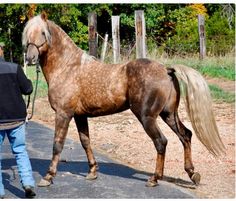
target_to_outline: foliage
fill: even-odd
[[[207,42],[206,40],[207,45],[207,49],[208,55],[216,54],[217,55],[225,55],[226,52],[231,50],[234,48],[235,44],[235,25],[231,30],[230,28],[226,17],[222,16],[220,11],[216,11],[212,16],[212,17],[206,20],[206,28]],[[234,21],[235,23],[235,18]]]
[[[180,52],[196,53],[198,49],[199,44],[198,27],[198,21],[197,16],[198,14],[202,14],[207,18],[208,16],[206,12],[206,9],[203,4],[195,4],[178,9],[177,9],[169,13],[171,23],[175,25],[175,34],[171,37],[168,38],[167,43],[167,50],[170,54],[174,54]]]
[[[150,3],[144,4],[122,4],[114,3],[112,4],[0,4],[0,41],[5,42],[6,46],[5,56],[8,61],[11,57],[10,52],[12,52],[13,61],[23,63],[22,54],[21,35],[25,24],[30,17],[39,14],[43,9],[47,12],[49,19],[55,21],[73,40],[78,46],[85,50],[88,50],[88,29],[87,24],[89,12],[93,11],[97,13],[97,29],[99,34],[103,36],[107,33],[111,39],[111,15],[120,15],[120,37],[123,44],[134,44],[135,40],[134,15],[135,10],[143,10],[146,22],[146,33],[148,48],[151,52],[158,49],[171,55],[181,54],[182,55],[197,54],[199,46],[198,37],[197,14],[204,14],[206,23],[207,49],[208,55],[223,55],[231,51],[234,51],[235,43],[235,5],[227,4],[154,4]],[[11,31],[10,35],[8,30]]]
[[[88,29],[87,25],[84,25],[80,20],[80,18],[82,14],[80,10],[81,9],[78,9],[76,4],[39,4],[37,10],[37,14],[40,14],[42,10],[46,11],[49,17],[49,19],[53,21],[57,24],[71,37],[73,41],[83,49],[87,48],[88,35],[87,33]]]
[[[1,9],[0,16],[0,20],[1,24],[0,31],[0,40],[4,42],[6,46],[5,51],[5,56],[7,60],[10,60],[10,56],[13,59],[11,60],[20,62],[22,60],[22,56],[20,58],[19,55],[22,55],[21,43],[21,34],[23,29],[23,25],[20,16],[24,15],[24,12],[25,14],[28,7],[28,6],[24,4],[0,4],[0,11]],[[8,53],[12,50],[12,56]]]
[[[224,14],[223,6],[219,5],[214,6],[215,10],[210,17],[207,12],[207,8],[202,4],[194,4],[189,6],[175,10],[170,13],[170,19],[175,25],[175,32],[174,36],[170,37],[167,42],[168,46],[168,50],[171,54],[175,54],[180,52],[192,53],[197,53],[199,45],[198,32],[198,24],[196,15],[201,14],[205,16],[206,26],[205,25],[206,36],[207,52],[209,56],[214,55],[224,55],[229,52],[234,51],[235,43],[235,12],[233,13],[232,8],[230,11],[232,22],[229,22],[227,16],[230,14]],[[232,14],[234,17],[232,19]]]

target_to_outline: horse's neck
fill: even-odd
[[[41,63],[43,72],[48,83],[49,84],[51,79],[53,76],[55,72],[62,72],[66,70],[70,63],[76,63],[80,65],[84,52],[74,44],[74,43],[64,31],[59,27],[53,23],[49,21],[49,28],[51,32],[52,38],[52,42],[49,48],[47,53],[43,55],[41,59],[42,61]]]

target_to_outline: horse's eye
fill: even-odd
[[[46,36],[45,35],[45,32],[43,30],[42,35]]]

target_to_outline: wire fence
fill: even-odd
[[[185,58],[190,57],[199,57],[199,47],[198,43],[184,43],[168,44],[165,40],[159,41],[153,38],[149,37],[147,40],[147,46],[146,44],[147,52],[147,57],[155,59],[155,58],[164,57],[172,58],[175,57]],[[209,41],[207,48],[207,56],[224,56],[228,53],[235,53],[235,46],[230,45],[227,52],[225,51],[227,44],[222,40],[218,43],[211,44]],[[135,39],[129,42],[121,41],[120,49],[120,62],[121,62],[136,58],[136,43]],[[113,63],[113,52],[112,39],[110,38],[107,43],[106,55],[104,62],[109,63]],[[98,40],[98,58],[100,58],[102,45],[106,39],[97,32]]]

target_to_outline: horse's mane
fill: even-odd
[[[49,24],[49,26],[54,26],[54,28],[56,28],[61,36],[62,36],[63,40],[66,40],[67,44],[73,46],[78,53],[82,53],[80,52],[83,51],[83,50],[79,48],[69,36],[63,29],[52,21],[48,20],[47,21]]]
[[[32,18],[27,22],[22,35],[22,45],[25,46],[27,45],[29,36],[31,32],[29,31],[33,30],[31,29],[39,26],[41,26],[42,30],[45,34],[45,37],[48,43],[51,43],[51,35],[48,28],[47,24],[43,21],[40,15],[39,15]]]
[[[82,63],[85,62],[87,62],[95,59],[95,58],[89,55],[79,48],[69,36],[63,29],[52,21],[51,20],[47,20],[46,23],[41,17],[41,15],[38,15],[29,20],[26,25],[23,32],[22,39],[22,45],[25,46],[27,45],[30,32],[30,30],[34,29],[34,27],[36,27],[41,26],[42,30],[45,34],[45,37],[49,45],[51,44],[51,37],[50,27],[54,27],[62,37],[66,42],[68,45],[73,47],[75,51],[74,50],[73,54],[80,54],[82,58]]]

